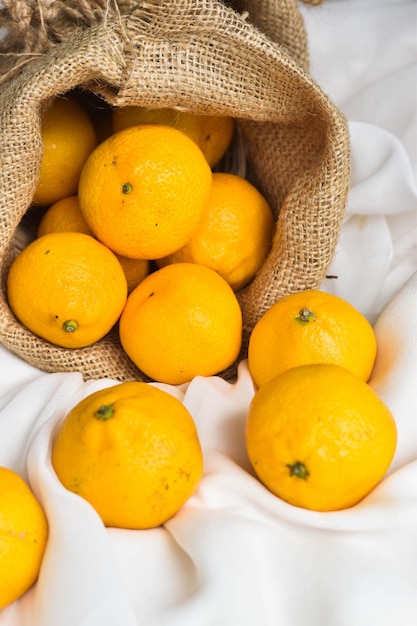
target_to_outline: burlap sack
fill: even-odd
[[[92,347],[70,350],[56,347],[34,336],[17,322],[7,305],[6,274],[17,251],[16,238],[20,222],[30,206],[38,178],[42,147],[40,130],[42,110],[50,98],[76,87],[101,95],[111,106],[142,105],[150,107],[184,107],[199,113],[235,116],[246,155],[247,177],[265,194],[274,211],[277,225],[271,254],[253,282],[238,294],[244,320],[242,359],[246,354],[249,335],[256,321],[273,303],[288,293],[319,286],[325,277],[337,243],[349,187],[350,176],[348,127],[344,118],[309,75],[305,32],[295,0],[222,3],[215,0],[184,0],[175,3],[165,0],[104,2],[45,2],[40,16],[41,1],[23,3],[28,9],[28,27],[35,29],[41,23],[42,37],[24,52],[21,39],[11,34],[7,57],[3,57],[0,103],[0,219],[1,223],[0,244],[0,341],[13,352],[45,371],[81,371],[85,378],[110,377],[117,380],[146,379],[123,353],[115,330]],[[235,374],[235,366],[222,374],[229,379]],[[268,23],[264,17],[275,15],[267,35]],[[46,11],[56,9],[55,21]],[[78,16],[69,14],[78,6]]]

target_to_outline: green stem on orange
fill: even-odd
[[[96,410],[94,414],[95,417],[100,420],[106,420],[112,417],[115,411],[113,403],[108,405],[103,405]]]
[[[78,329],[79,325],[77,321],[75,320],[67,320],[62,324],[64,332],[73,333]]]
[[[309,477],[309,472],[305,464],[299,461],[294,462],[296,463],[285,465],[289,468],[290,472],[290,476],[294,476],[301,479],[305,480]]]
[[[316,319],[316,315],[309,308],[305,307],[303,307],[299,312],[298,316],[296,316],[296,319],[302,322],[308,322],[315,321]]]
[[[123,184],[122,189],[123,194],[127,195],[133,192],[133,187],[131,183],[128,182]]]

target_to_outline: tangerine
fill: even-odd
[[[394,455],[397,439],[397,428],[392,414],[367,383],[343,367],[329,364],[311,364],[288,369],[265,384],[256,391],[249,409],[246,427],[246,446],[251,463],[259,479],[272,493],[293,505],[318,511],[337,510],[353,506],[370,493],[384,476]]]

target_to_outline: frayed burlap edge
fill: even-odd
[[[25,65],[55,46],[66,41],[76,33],[129,13],[141,4],[147,5],[134,0],[3,0],[3,10],[0,10],[0,23],[3,33],[0,43],[0,82],[9,79],[21,71]],[[271,39],[287,49],[298,65],[304,69],[308,68],[308,56],[307,39],[303,19],[297,7],[296,0],[229,0],[228,4],[262,31]],[[307,4],[320,4],[322,0],[302,0]]]

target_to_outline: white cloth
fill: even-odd
[[[414,626],[417,622],[417,395],[417,337],[416,314],[417,293],[416,112],[417,99],[416,46],[417,4],[412,0],[328,0],[320,7],[302,7],[310,40],[313,77],[349,117],[352,141],[352,187],[347,214],[331,272],[339,278],[325,280],[323,287],[347,298],[375,323],[379,352],[370,384],[392,410],[398,426],[398,445],[393,463],[383,481],[361,503],[349,509],[331,513],[317,513],[290,506],[269,493],[254,476],[245,453],[244,428],[247,410],[254,391],[245,360],[240,365],[236,383],[230,384],[218,377],[196,378],[190,384],[177,387],[157,384],[182,400],[195,419],[205,458],[204,476],[197,491],[179,513],[161,528],[143,531],[106,529],[89,503],[62,488],[51,467],[50,456],[54,432],[70,408],[92,391],[115,383],[108,380],[84,382],[80,374],[46,374],[30,366],[0,346],[0,464],[11,467],[27,479],[46,510],[51,530],[39,580],[22,598],[0,612],[0,626],[306,626]]]

